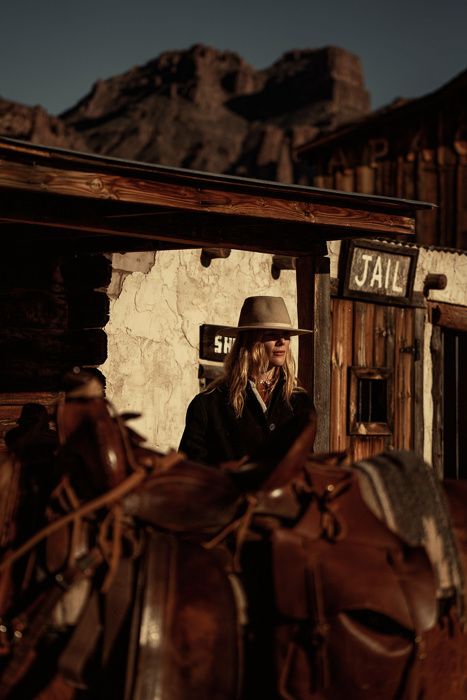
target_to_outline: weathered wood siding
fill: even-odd
[[[331,356],[330,450],[349,450],[352,458],[358,460],[392,447],[396,449],[411,449],[415,448],[414,431],[414,419],[415,365],[421,361],[415,340],[415,309],[398,307],[334,298],[331,303],[332,325]],[[370,434],[350,434],[349,413],[356,407],[351,405],[351,368],[377,368],[388,370],[387,388],[388,392],[388,416],[390,435]]]
[[[423,98],[393,106],[309,144],[299,149],[297,175],[298,180],[320,187],[418,200],[436,203],[436,212],[422,211],[417,214],[417,243],[467,249],[467,103],[465,98],[467,87],[467,71],[437,92]]]
[[[107,354],[107,338],[103,329],[109,317],[109,301],[105,289],[110,280],[111,263],[103,256],[66,255],[62,256],[38,250],[10,250],[4,256],[0,265],[0,450],[5,432],[14,426],[25,403],[42,403],[51,411],[63,388],[63,375],[75,366],[97,367],[105,361]]]

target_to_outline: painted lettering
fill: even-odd
[[[214,352],[217,354],[222,354],[222,343],[223,337],[220,335],[216,335],[214,339]]]
[[[370,286],[373,287],[378,282],[378,288],[382,288],[382,267],[381,258],[378,254],[376,261],[373,271],[372,277],[370,282]]]
[[[231,349],[233,344],[234,338],[230,337],[224,337],[224,353],[226,353],[230,352]]]
[[[369,262],[373,259],[373,255],[362,254],[362,259],[365,261],[363,273],[361,279],[356,276],[355,277],[355,282],[359,288],[364,286],[367,277],[369,264]]]
[[[388,289],[389,287],[389,281],[391,266],[391,261],[389,258],[387,261],[385,279],[385,288]]]
[[[399,261],[395,261],[394,277],[393,275],[392,291],[400,293],[403,292],[403,288],[397,285],[399,266]]]

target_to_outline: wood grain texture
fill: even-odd
[[[349,449],[350,443],[347,428],[348,371],[352,363],[353,304],[353,302],[339,299],[333,299],[331,304],[332,318],[331,365],[330,428],[330,451],[337,451]]]
[[[429,319],[432,324],[449,328],[460,331],[467,332],[467,308],[463,306],[438,302],[431,302],[427,302],[428,314]]]
[[[412,415],[414,354],[408,350],[414,345],[414,321],[412,309],[396,309],[395,316],[395,342],[394,351],[395,355],[394,376],[394,398],[395,402],[394,445],[395,449],[411,449],[413,441]]]
[[[317,452],[325,452],[329,450],[329,438],[330,366],[330,335],[331,331],[329,258],[308,256],[297,259],[296,270],[298,318],[299,327],[313,329],[314,333],[308,336],[302,335],[299,339],[299,381],[313,398],[318,417],[317,432],[314,448]]]
[[[443,388],[444,360],[442,334],[442,329],[438,326],[433,326],[431,340],[432,370],[433,381],[432,388],[433,410],[432,441],[432,464],[439,477],[442,478],[444,474],[444,462],[443,458],[444,454],[443,407]]]
[[[413,399],[413,439],[412,448],[422,459],[424,455],[424,421],[423,398],[424,388],[423,384],[424,356],[423,348],[424,346],[424,331],[426,320],[426,310],[418,308],[414,310],[414,341],[417,342],[420,349],[419,355],[414,358]]]
[[[390,448],[411,449],[416,445],[418,451],[423,452],[422,410],[422,396],[414,397],[414,387],[415,375],[419,386],[423,379],[422,365],[415,348],[414,315],[419,314],[417,335],[423,334],[423,309],[401,308],[386,305],[338,299],[332,299],[331,389],[330,409],[331,421],[331,449],[348,449],[352,459],[362,459]],[[355,424],[353,429],[358,433],[350,435],[349,416],[356,416],[357,376],[372,378],[387,378],[388,402],[388,423]],[[416,412],[418,425],[414,427],[414,416]],[[415,440],[415,432],[418,428],[419,434]]]
[[[259,193],[216,188],[207,184],[184,184],[135,176],[131,177],[119,174],[97,173],[90,170],[60,170],[46,165],[1,161],[0,166],[0,188],[101,200],[106,200],[162,207],[173,210],[216,213],[232,216],[242,216],[310,224],[318,226],[343,227],[358,233],[414,233],[414,218],[406,213],[391,211],[391,205],[372,203],[368,205],[360,200],[330,203],[314,201],[317,195],[307,197],[303,192],[298,198],[291,197],[289,192],[284,198],[258,187]],[[22,221],[27,222],[27,214]]]
[[[22,407],[27,403],[36,403],[44,405],[51,416],[55,413],[55,409],[58,402],[64,398],[64,392],[30,392],[0,393],[0,452],[5,451],[4,436],[7,431],[16,426],[16,423],[21,413]]]

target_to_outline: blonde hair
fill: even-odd
[[[259,376],[268,370],[268,360],[262,339],[264,331],[259,330],[239,332],[229,353],[225,359],[223,375],[209,386],[209,390],[222,383],[226,383],[229,394],[229,403],[233,408],[236,416],[240,417],[243,412],[247,386],[249,379],[256,381]],[[283,397],[288,404],[293,391],[297,385],[295,377],[295,362],[289,345],[284,364],[282,368],[285,380],[283,390]],[[275,378],[279,377],[280,369],[276,367]]]

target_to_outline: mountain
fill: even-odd
[[[40,106],[30,107],[0,98],[0,135],[40,144],[71,149],[81,151],[89,151],[89,147],[86,143],[85,139],[72,128],[68,127],[60,118],[52,116]]]
[[[311,139],[314,135],[369,112],[369,96],[365,89],[359,58],[340,48],[289,51],[269,68],[257,71],[235,53],[196,45],[187,50],[166,52],[143,66],[95,84],[91,92],[74,107],[60,116],[66,124],[84,137],[93,152],[125,158],[196,169],[287,181],[292,179],[290,148]]]
[[[235,53],[196,45],[187,50],[166,52],[144,65],[95,84],[89,94],[59,117],[52,117],[40,108],[28,108],[10,103],[10,113],[0,111],[0,132],[48,145],[58,145],[121,158],[289,182],[294,179],[291,149],[341,124],[368,114],[370,106],[359,58],[343,49],[332,47],[289,51],[267,69],[256,70]]]

